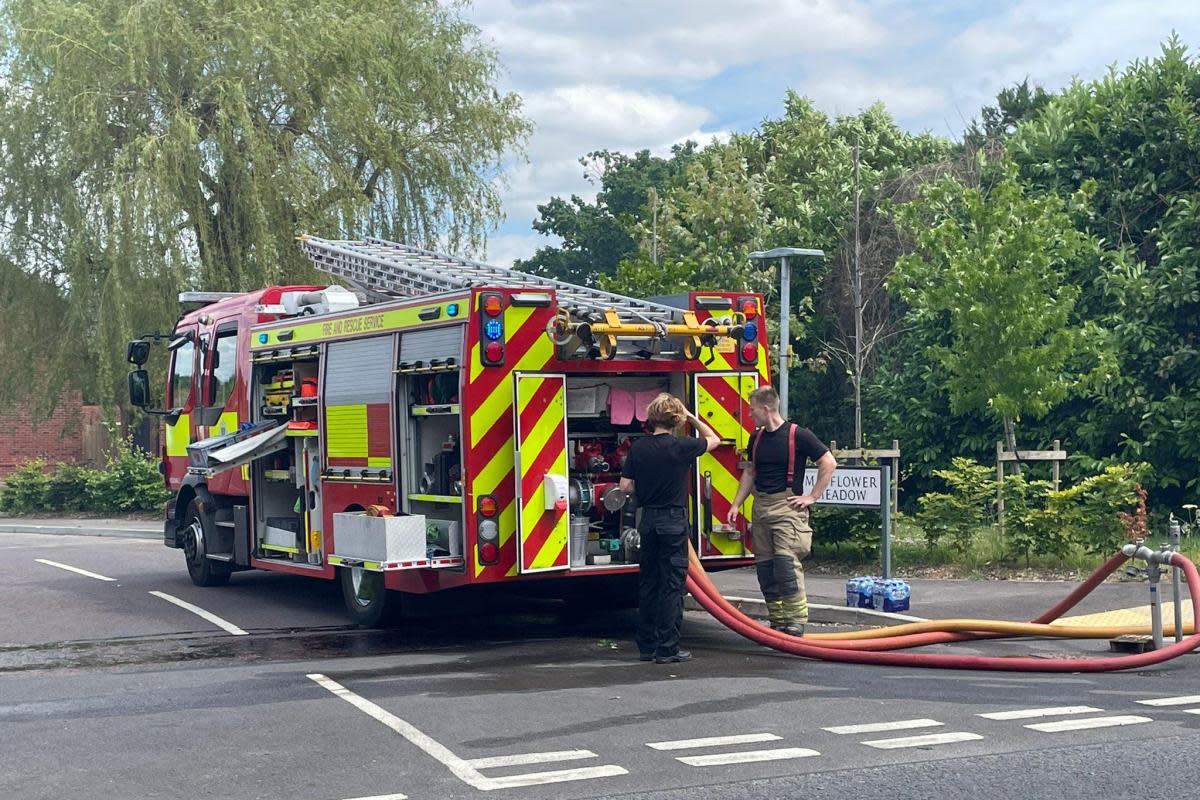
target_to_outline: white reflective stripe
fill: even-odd
[[[1034,718],[1038,717],[1068,715],[1091,713],[1102,713],[1103,709],[1087,706],[1068,706],[1064,707],[1048,707],[985,713],[977,714],[981,717],[992,720],[1010,720]]]
[[[1030,724],[1023,727],[1038,731],[1049,733],[1139,724],[1152,722],[1151,718],[1133,715],[1092,718],[1079,720],[1064,720],[1052,722]]]
[[[351,798],[348,800],[408,800],[407,796],[403,794],[390,794],[386,795],[380,795],[365,797]]]
[[[822,729],[829,732],[842,735],[870,733],[919,728],[944,726],[944,723],[930,719],[914,719],[880,723],[870,723],[853,725],[829,727]]]
[[[1200,703],[1200,695],[1191,695],[1189,696],[1180,696],[1136,701],[1137,703],[1148,706],[1157,707],[1165,707]]]
[[[547,763],[562,761],[585,759],[598,757],[594,752],[587,750],[573,750],[552,752],[517,754],[503,756],[487,757],[468,760],[466,763],[477,769],[483,769],[497,767]]]
[[[773,750],[765,750],[718,754],[678,757],[677,760],[691,766],[715,766],[732,764],[749,763],[819,756],[819,752],[814,750],[802,748],[782,748]]]
[[[248,635],[246,631],[206,610],[171,595],[157,591],[150,591],[149,594],[159,597],[177,606],[193,613],[233,635]]]
[[[79,568],[46,559],[34,559],[37,562],[71,572],[102,581],[114,582],[116,579],[108,577]]]
[[[930,746],[977,740],[984,738],[977,734],[965,732],[948,732],[950,733],[933,734],[862,742],[862,744],[879,749],[893,749]]]
[[[509,776],[498,778],[487,778],[488,784],[479,788],[488,790],[519,787],[616,776],[628,774],[627,769],[614,765],[571,769]]]
[[[647,743],[648,747],[658,750],[674,750],[716,746],[774,741],[779,740],[783,737],[769,733],[755,733],[751,734],[736,735]]]

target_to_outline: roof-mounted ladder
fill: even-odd
[[[672,324],[682,321],[684,312],[678,308],[590,288],[506,268],[488,265],[411,246],[374,238],[359,240],[331,240],[303,235],[300,239],[302,249],[318,269],[341,279],[364,291],[389,296],[417,296],[440,293],[478,286],[520,286],[555,290],[560,308],[566,308],[573,317],[600,322],[612,318],[608,311],[614,312],[622,323]]]

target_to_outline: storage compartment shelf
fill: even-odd
[[[461,496],[447,495],[419,494],[410,494],[407,496],[410,501],[421,501],[439,503],[455,503],[460,504],[463,502]]]
[[[410,409],[411,416],[438,416],[455,415],[460,413],[460,404],[423,404],[419,405],[412,405]]]
[[[317,406],[319,402],[319,398],[314,396],[315,397],[294,397],[291,402],[294,407],[302,407]]]
[[[263,543],[261,546],[262,550],[276,552],[284,553],[292,555],[296,555],[300,553],[299,548],[267,543]]]

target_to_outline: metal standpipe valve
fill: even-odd
[[[1176,642],[1182,641],[1183,631],[1181,601],[1181,571],[1178,566],[1172,565],[1172,576],[1174,637]],[[1168,527],[1169,539],[1169,548],[1172,553],[1180,552],[1181,528],[1179,521],[1171,514]]]
[[[1129,557],[1144,559],[1147,563],[1147,571],[1151,596],[1150,603],[1153,647],[1157,650],[1163,646],[1163,633],[1161,607],[1159,599],[1158,586],[1163,571],[1162,566],[1170,563],[1174,554],[1167,545],[1160,551],[1155,551],[1145,545],[1144,540],[1139,538],[1134,543],[1123,546],[1122,552]],[[1182,625],[1177,623],[1177,631],[1181,629]]]

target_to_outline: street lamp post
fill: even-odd
[[[780,271],[781,314],[779,340],[779,389],[781,414],[786,420],[789,416],[788,389],[788,355],[790,304],[790,279],[789,258],[804,256],[824,258],[824,250],[787,247],[782,247],[764,251],[757,251],[749,253],[749,258],[753,261],[765,262],[777,258],[781,260]]]

